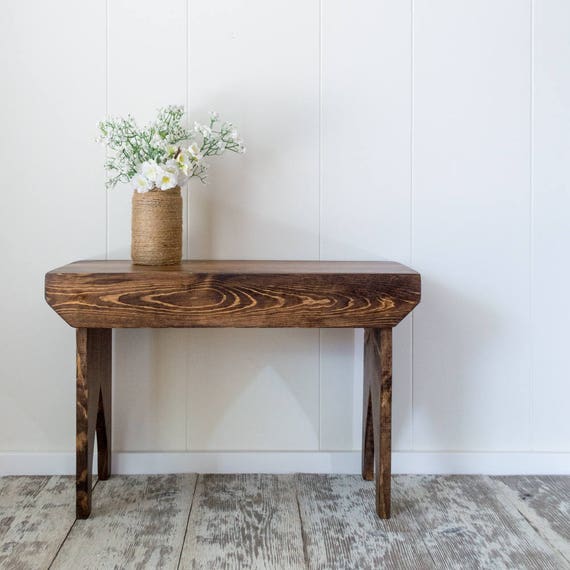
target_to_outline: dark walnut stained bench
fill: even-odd
[[[420,274],[400,264],[391,262],[219,261],[186,261],[174,266],[156,267],[137,266],[128,261],[80,261],[46,273],[45,294],[47,302],[68,324],[77,329],[76,510],[78,518],[87,518],[91,510],[92,469],[94,438],[97,433],[99,479],[106,480],[111,473],[111,345],[113,328],[220,327],[365,328],[362,476],[371,481],[376,475],[376,511],[382,519],[390,516],[392,355],[392,329],[420,302]]]

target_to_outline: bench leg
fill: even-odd
[[[111,468],[111,351],[112,329],[79,328],[76,333],[77,348],[76,417],[76,517],[83,519],[89,517],[91,511],[92,473],[95,433],[97,434],[98,454],[98,470],[100,479],[108,479]]]
[[[385,519],[390,517],[391,475],[391,410],[392,388],[392,328],[382,329],[365,329],[364,365],[363,449],[362,454],[362,474],[364,479],[371,480],[375,472],[376,492],[376,510],[379,517]]]

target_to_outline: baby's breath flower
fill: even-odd
[[[245,152],[245,148],[232,124],[226,121],[219,126],[219,115],[215,112],[210,113],[210,124],[205,126],[195,121],[193,129],[186,129],[183,124],[184,109],[180,106],[169,106],[159,110],[156,120],[143,128],[139,127],[133,117],[129,115],[125,118],[108,118],[98,124],[100,135],[97,140],[105,145],[108,151],[105,166],[108,172],[107,186],[112,187],[121,182],[129,182],[136,191],[141,192],[157,189],[165,190],[185,183],[189,178],[196,177],[205,183],[208,164],[203,160],[208,157],[219,155],[226,151]]]

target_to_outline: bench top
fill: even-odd
[[[246,260],[186,260],[177,265],[161,266],[153,266],[135,265],[129,260],[93,260],[91,261],[77,261],[51,271],[47,274],[93,274],[122,273],[126,274],[135,273],[193,273],[234,274],[262,273],[279,274],[353,274],[417,274],[417,272],[406,266],[392,261],[290,261]]]
[[[47,303],[71,326],[98,328],[223,327],[381,327],[394,326],[416,306],[420,299],[420,275],[409,267],[390,261],[283,261],[193,260],[170,266],[140,266],[124,260],[98,261],[75,262],[46,273],[45,292]]]

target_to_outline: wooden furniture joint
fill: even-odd
[[[368,262],[296,261],[186,261],[174,266],[137,266],[128,261],[79,261],[48,272],[45,281],[45,296],[48,303],[68,324],[77,329],[76,432],[76,513],[78,518],[87,518],[91,511],[92,465],[95,434],[98,446],[98,478],[104,480],[111,474],[111,362],[112,328],[230,327],[365,328],[362,454],[362,476],[368,480],[376,479],[376,512],[382,519],[390,516],[392,360],[392,329],[420,302],[421,282],[419,273],[401,264],[385,261]]]

